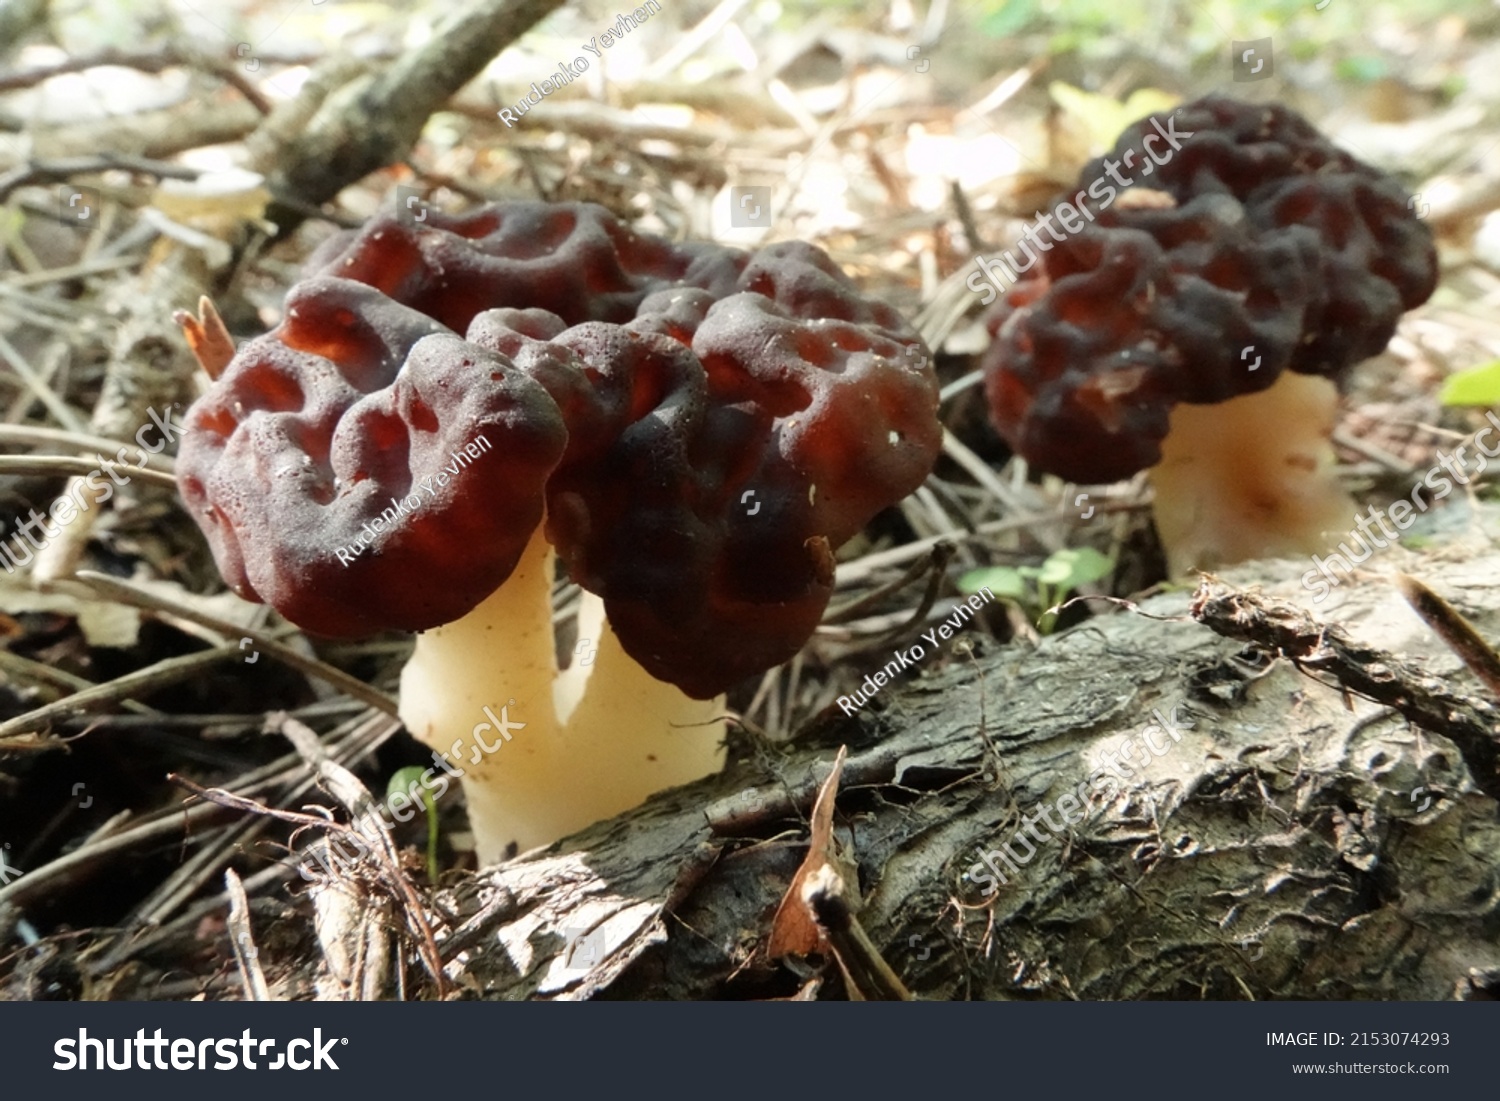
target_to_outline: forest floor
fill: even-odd
[[[323,11],[300,4],[121,6],[109,19],[35,15],[46,5],[0,5],[0,100],[0,514],[6,539],[80,477],[199,394],[205,382],[171,317],[208,294],[240,340],[272,327],[301,263],[324,238],[412,192],[447,210],[495,199],[593,200],[648,233],[748,247],[794,237],[822,246],[862,287],[910,317],[935,354],[948,440],[929,482],[841,550],[831,615],[795,660],[732,692],[737,768],[693,797],[761,800],[739,825],[709,827],[671,800],[627,827],[623,848],[575,846],[478,876],[460,803],[443,805],[440,884],[427,884],[417,824],[397,830],[398,859],[370,869],[353,894],[299,878],[297,853],[318,831],[262,812],[324,807],[341,823],[359,797],[319,761],[378,795],[392,772],[427,756],[389,714],[410,636],[328,643],[227,592],[173,485],[172,447],[151,455],[108,505],[71,521],[29,568],[0,578],[0,998],[227,998],[276,996],[591,996],[817,996],[822,977],[769,967],[753,950],[806,850],[797,829],[841,744],[856,810],[887,831],[858,858],[875,940],[918,994],[946,997],[1241,996],[1248,982],[1236,969],[1143,974],[1068,956],[1048,939],[1048,922],[1088,919],[1101,941],[1149,916],[1098,903],[1070,916],[1064,893],[1092,881],[1064,856],[1027,916],[966,895],[954,877],[1078,728],[1103,738],[1140,723],[1094,698],[1061,700],[1068,678],[1162,685],[1141,708],[1169,699],[1168,679],[1206,675],[1239,649],[1183,633],[1143,634],[1129,607],[1090,598],[1046,614],[1069,595],[1157,601],[1154,614],[1188,617],[1187,588],[1168,584],[1146,480],[1084,487],[1027,471],[988,425],[976,363],[987,341],[968,280],[975,256],[1007,247],[1135,117],[1213,91],[1295,107],[1348,150],[1402,180],[1438,240],[1442,280],[1430,301],[1406,315],[1388,349],[1352,374],[1335,434],[1343,480],[1362,504],[1394,501],[1485,420],[1474,407],[1443,403],[1445,379],[1500,357],[1500,16],[1341,14],[1279,26],[1275,80],[1234,81],[1226,41],[1260,35],[1192,20],[1127,27],[1106,50],[1075,29],[1001,26],[990,4],[930,26],[899,4],[882,20],[838,9],[776,19],[742,2],[661,10],[611,47],[588,78],[548,96],[510,125],[496,114],[617,20],[613,8],[537,2],[465,5],[481,33],[444,37],[440,9]],[[1489,482],[1476,479],[1317,615],[1367,631],[1371,645],[1460,676],[1442,647],[1380,637],[1392,570],[1434,577],[1465,593],[1475,622],[1500,626],[1469,563],[1490,567]],[[829,709],[889,656],[893,628],[947,615],[981,569],[1018,587],[973,625],[969,646],[925,664],[903,710],[839,726]],[[1468,828],[1477,884],[1494,875],[1493,803],[1448,760],[1453,829]],[[1460,973],[1411,944],[1413,987],[1340,987],[1334,995],[1449,997]],[[1178,778],[1185,807],[1208,783],[1223,830],[1249,796],[1203,755]],[[1493,940],[1493,905],[1440,898],[1454,942]],[[1298,604],[1302,563],[1272,562],[1232,577]],[[572,969],[564,929],[611,929],[610,965]],[[698,928],[731,914],[711,961],[668,931],[667,913]],[[1016,746],[1007,787],[970,741],[989,725]],[[1261,975],[1261,991],[1307,994],[1370,944],[1344,944],[1302,988]],[[1342,755],[1299,796],[1312,805],[1357,774]],[[1036,670],[1093,632],[1119,643],[1045,674]],[[1389,783],[1353,797],[1361,813],[1419,782],[1374,768]],[[1175,951],[1217,953],[1227,937],[1184,925]],[[1332,691],[1287,726],[1300,737],[1335,710]],[[1249,752],[1261,714],[1226,732],[1220,751]],[[1309,877],[1318,868],[1306,824],[1286,845]],[[1295,669],[1273,691],[1259,706],[1300,707]],[[1016,919],[1008,986],[995,933]],[[992,669],[1036,694],[1001,703]],[[1140,857],[1125,808],[1110,842]],[[1272,958],[1307,959],[1305,939],[1274,944]],[[490,934],[506,947],[501,967],[474,950]],[[542,872],[574,891],[531,898]],[[1474,949],[1475,989],[1500,965]],[[232,794],[238,805],[196,798],[186,784]],[[560,617],[577,604],[576,585],[555,592]],[[709,903],[750,883],[741,906]],[[476,71],[449,90],[431,76]],[[1346,821],[1333,850],[1357,850]],[[1494,720],[1471,688],[1477,724]],[[920,956],[934,929],[946,948]]]

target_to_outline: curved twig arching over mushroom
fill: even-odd
[[[1174,574],[1260,556],[1326,550],[1328,534],[1350,528],[1354,505],[1334,479],[1331,445],[1339,379],[1351,366],[1384,350],[1401,314],[1429,298],[1437,281],[1433,240],[1397,181],[1338,149],[1291,110],[1211,96],[1177,109],[1172,120],[1147,118],[1127,129],[1111,153],[1083,169],[1079,185],[1090,193],[1132,149],[1149,166],[1112,206],[1090,211],[1080,231],[1045,249],[1022,280],[995,303],[985,321],[995,339],[985,356],[986,386],[995,426],[1018,453],[1038,469],[1081,483],[1114,482],[1151,467],[1158,527]],[[1141,155],[1156,130],[1181,137],[1181,149],[1153,164]]]
[[[544,843],[720,767],[724,690],[794,655],[814,629],[833,590],[833,550],[926,477],[940,446],[935,378],[916,338],[891,308],[863,298],[823,253],[802,243],[775,244],[754,254],[708,245],[674,245],[637,234],[595,205],[508,203],[410,225],[388,214],[320,251],[316,275],[291,290],[282,326],[248,343],[189,414],[179,465],[181,490],[231,587],[314,632],[348,637],[391,627],[423,632],[402,679],[402,716],[410,730],[461,769],[481,859]],[[551,616],[554,553],[587,594],[577,630],[589,654],[559,674]]]

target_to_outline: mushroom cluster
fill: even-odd
[[[510,202],[450,217],[430,210],[420,222],[385,214],[315,253],[309,277],[290,290],[281,326],[245,344],[189,414],[178,466],[181,492],[232,589],[318,634],[350,637],[390,628],[422,632],[401,682],[401,716],[412,733],[464,767],[463,782],[481,859],[544,843],[720,767],[723,691],[797,653],[832,595],[834,552],[876,514],[920,485],[940,449],[936,383],[924,348],[892,308],[865,298],[819,249],[792,242],[750,253],[706,244],[673,244],[638,234],[596,205]],[[559,673],[553,626],[554,555],[584,591],[577,660]],[[495,743],[480,741],[483,709],[504,703],[520,717]]]
[[[1433,238],[1398,181],[1337,148],[1293,110],[1210,96],[1180,107],[1170,118],[1181,148],[1144,168],[1111,205],[1093,210],[1078,232],[1045,249],[1023,279],[997,301],[984,320],[994,339],[983,360],[993,422],[1015,451],[1040,470],[1082,483],[1112,482],[1152,467],[1157,525],[1174,574],[1265,555],[1326,550],[1326,534],[1347,529],[1354,506],[1332,476],[1331,436],[1341,374],[1386,347],[1401,314],[1428,299],[1437,281]],[[1090,189],[1166,128],[1167,116],[1153,116],[1128,127],[1110,154],[1084,167],[1079,184]]]

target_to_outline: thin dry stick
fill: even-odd
[[[289,740],[308,766],[350,812],[358,825],[354,832],[378,843],[370,847],[377,855],[389,887],[403,905],[409,927],[417,937],[425,962],[434,981],[440,998],[447,993],[447,981],[434,934],[426,918],[426,913],[409,878],[401,868],[399,854],[387,828],[376,812],[375,802],[363,784],[348,770],[330,758],[316,733],[304,724],[283,714],[278,724],[282,734]]]
[[[236,648],[226,645],[214,649],[164,660],[106,683],[84,690],[0,724],[0,738],[42,730],[55,719],[102,704],[112,704],[144,694],[185,679],[198,671],[238,652]]]
[[[250,638],[258,649],[303,672],[321,678],[347,694],[393,717],[399,718],[397,700],[343,671],[314,658],[309,658],[283,643],[266,631],[241,626],[112,577],[92,571],[80,571],[76,576],[94,589],[120,602],[154,612],[176,615],[234,638]]]
[[[222,912],[231,902],[227,891],[221,891],[189,907],[179,916],[138,937],[122,942],[123,948],[116,953],[119,962],[155,944],[181,936],[184,932],[195,928],[204,917]],[[249,876],[243,883],[247,894],[258,893],[261,888],[269,886],[291,875],[294,868],[284,863],[273,863]],[[107,967],[104,960],[90,968],[91,975],[109,974],[118,966],[118,962],[112,960]]]
[[[74,431],[84,431],[84,423],[77,413],[54,392],[14,346],[0,332],[0,360],[7,362],[35,396],[60,423]]]
[[[274,807],[220,788],[205,788],[176,773],[169,773],[165,778],[206,802],[228,809],[246,813],[268,816],[303,827],[312,827],[344,833],[354,833],[352,828],[326,817]]]
[[[230,900],[227,927],[247,999],[253,1001],[272,1001],[265,977],[259,962],[259,950],[255,945],[249,917],[248,900],[241,880],[233,869],[225,869],[225,882]]]
[[[1409,478],[1418,472],[1419,467],[1384,450],[1341,428],[1336,428],[1332,435],[1332,440],[1335,445],[1352,450],[1375,462],[1388,471],[1401,477]]]
[[[949,197],[964,233],[967,244],[971,253],[981,253],[987,250],[986,240],[978,229],[971,205],[957,180],[949,180]]]
[[[1395,579],[1396,586],[1416,612],[1448,645],[1489,690],[1492,695],[1500,699],[1500,657],[1468,620],[1445,600],[1417,579],[1405,574],[1398,574]]]
[[[171,806],[148,815],[131,827],[65,853],[46,864],[31,870],[8,885],[0,886],[0,905],[9,902],[24,903],[41,892],[44,886],[60,878],[65,880],[117,853],[177,833],[218,816],[219,807],[206,803],[186,807]],[[295,754],[286,754],[235,779],[234,784],[249,795],[288,782],[301,773],[301,765]],[[311,783],[305,779],[300,786],[283,797],[288,801],[299,796]],[[398,728],[395,723],[372,716],[372,721],[388,723],[386,735]],[[386,739],[377,734],[374,749]],[[357,730],[350,738],[350,745],[362,732]],[[359,757],[363,751],[356,751],[352,756]]]
[[[831,866],[825,865],[810,877],[804,888],[803,900],[812,910],[829,939],[847,978],[856,989],[850,992],[852,1000],[857,995],[864,1000],[914,1001],[910,991],[890,967],[861,926],[844,896],[845,884]]]
[[[919,578],[936,564],[939,547],[947,548],[947,554],[951,556],[951,545],[940,540],[928,554],[914,562],[900,577],[869,592],[825,614],[822,621],[825,625],[845,622],[856,617],[886,597],[900,591]]]
[[[258,835],[269,818],[257,817],[245,822],[236,822],[200,838],[200,849],[190,876],[179,871],[159,886],[120,923],[130,934],[93,965],[91,974],[108,974],[130,957],[160,942],[204,914],[219,911],[226,901],[222,896],[217,904],[200,903],[178,918],[168,921],[172,908],[183,903],[189,896],[185,881],[199,887],[243,845]],[[268,801],[284,806],[297,802],[314,786],[315,778],[308,776],[296,754],[288,754],[277,761],[286,767],[264,781],[242,786],[266,768],[240,778],[244,795],[276,785]],[[353,722],[353,731],[330,749],[354,766],[377,750],[397,730],[396,724],[367,713],[368,719]],[[276,863],[269,868],[270,880],[288,877],[298,866],[292,863]],[[218,809],[209,804],[200,804],[179,812],[179,821],[195,811]],[[250,882],[256,884],[264,873],[257,873]]]
[[[901,636],[924,620],[935,603],[942,585],[946,577],[947,566],[954,553],[952,545],[948,543],[939,543],[933,550],[931,557],[932,569],[921,602],[906,621],[874,641],[878,643],[892,640]]]
[[[0,672],[15,677],[23,683],[28,680],[37,684],[50,684],[62,686],[76,693],[97,687],[96,683],[50,665],[32,660],[0,648]],[[141,716],[160,717],[164,713],[134,700],[121,700],[121,706]]]
[[[1025,509],[1014,491],[1001,480],[995,471],[951,432],[945,428],[943,432],[943,452],[972,476],[980,486],[987,490],[1012,513],[1023,513]],[[1064,544],[1063,538],[1054,530],[1054,524],[1047,522],[1068,517],[1040,517],[1031,535],[1049,551],[1060,550]]]
[[[86,476],[97,472],[112,475],[119,470],[129,471],[124,477],[126,481],[135,480],[175,490],[177,481],[173,475],[146,467],[106,460],[101,463],[94,459],[60,455],[29,455],[25,456],[0,456],[0,476]]]
[[[153,892],[148,905],[139,906],[126,925],[156,927],[195,894],[236,850],[242,851],[268,827],[269,819],[258,818],[233,823],[220,832],[219,836],[201,845],[195,853],[179,864]]]
[[[6,282],[10,288],[22,288],[42,286],[57,282],[67,281],[105,272],[138,267],[142,259],[134,254],[108,257],[97,257],[86,262],[10,277]]]
[[[0,424],[0,445],[17,445],[22,446],[55,445],[87,451],[118,455],[121,450],[128,450],[135,446],[112,438],[87,432],[74,432],[46,427]],[[172,458],[163,454],[152,454],[136,447],[146,466],[171,476],[175,474],[175,464]]]
[[[836,587],[840,590],[857,586],[867,580],[872,574],[919,558],[934,546],[945,541],[966,541],[1029,527],[1038,517],[1025,516],[987,522],[980,525],[975,535],[943,536],[926,537],[868,554],[839,565],[836,572]]]

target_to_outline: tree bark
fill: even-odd
[[[1452,654],[1437,641],[1384,577],[1343,583],[1317,613],[1347,631],[1346,644],[1277,657],[1285,637],[1249,642],[1224,637],[1193,618],[1192,593],[1166,594],[1026,647],[927,656],[909,684],[888,686],[856,717],[826,711],[790,750],[737,745],[728,774],[672,793],[551,848],[481,873],[444,899],[465,923],[440,946],[460,987],[483,997],[792,997],[815,970],[763,958],[770,920],[806,851],[806,815],[840,745],[849,747],[834,823],[858,869],[861,925],[917,997],[948,999],[1326,998],[1441,999],[1494,996],[1500,983],[1500,836],[1495,801],[1482,791],[1445,724],[1496,733],[1496,713]],[[1394,548],[1380,565],[1414,569],[1492,639],[1500,633],[1499,556],[1420,563]],[[1107,768],[1101,755],[1175,710],[1177,741],[1157,730],[1115,799],[1056,834],[1033,815]],[[1233,588],[1260,580],[1253,570],[1234,574],[1199,611],[1244,630],[1257,599]],[[1037,824],[1008,881],[985,880],[981,856],[1016,836],[1024,818]],[[1335,678],[1395,682],[1399,704],[1427,726],[1344,688]],[[1313,605],[1305,590],[1283,582],[1260,599]],[[1436,686],[1450,708],[1407,705]],[[822,996],[836,995],[838,968],[828,968]]]

